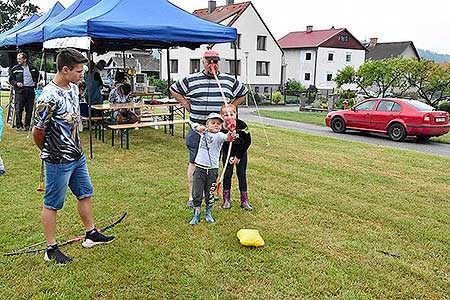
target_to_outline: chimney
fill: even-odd
[[[369,46],[375,46],[377,43],[377,39],[379,38],[370,38],[370,41]]]
[[[211,14],[216,8],[216,1],[214,0],[209,0],[208,3],[208,14]]]
[[[234,0],[228,0],[226,1],[227,5],[226,3],[227,7],[229,5],[233,5],[234,4]]]
[[[312,25],[308,25],[306,28],[306,32],[309,33],[313,31],[313,26]]]

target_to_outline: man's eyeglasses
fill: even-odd
[[[213,63],[218,64],[219,62],[219,60],[215,59],[206,60],[209,62],[207,63]]]

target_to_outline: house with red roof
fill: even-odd
[[[208,8],[195,10],[193,14],[209,21],[236,28],[238,33],[237,48],[237,73],[240,80],[249,85],[254,92],[262,94],[268,94],[280,88],[283,51],[259,14],[252,2],[235,3],[231,0],[223,0],[225,5],[218,6],[216,1],[208,0]],[[171,78],[176,80],[185,76],[202,70],[202,56],[207,47],[211,47],[219,52],[221,57],[220,66],[221,71],[232,75],[236,74],[234,61],[235,53],[234,44],[223,44],[205,45],[195,50],[183,48],[170,49],[169,53]],[[166,64],[161,63],[161,74],[167,74]],[[161,59],[162,63],[167,60],[167,52],[163,50]]]
[[[312,85],[319,89],[332,89],[336,87],[334,79],[337,73],[346,66],[353,66],[356,70],[365,62],[366,47],[345,28],[334,28],[323,30],[313,30],[313,26],[307,26],[306,31],[291,32],[277,41],[283,50],[285,55],[286,71],[286,78],[300,81],[304,86],[308,87]]]

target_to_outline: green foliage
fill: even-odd
[[[167,80],[163,79],[156,78],[154,77],[150,77],[149,80],[149,85],[151,86],[155,86],[157,92],[161,92],[163,96],[168,96],[168,87]],[[175,81],[171,80],[171,84],[170,82],[171,86]]]
[[[10,29],[16,25],[21,22],[34,13],[38,11],[39,7],[31,3],[30,4],[30,0],[10,0],[6,1],[2,0],[0,2],[0,32],[6,31],[6,30]]]
[[[339,98],[336,103],[335,105],[337,109],[344,109],[344,107],[343,102],[346,101],[348,102],[346,108],[348,109],[352,107],[355,103],[355,102],[354,98],[348,99],[343,98]]]
[[[450,69],[444,67],[429,60],[422,59],[421,61],[410,60],[405,69],[405,75],[404,75],[410,86],[416,88],[419,95],[422,98],[429,104],[436,107],[441,100],[444,99],[450,95]]]
[[[287,83],[287,87],[289,92],[303,92],[307,90],[308,89],[304,86],[298,81],[293,79],[289,79]]]
[[[283,97],[280,91],[276,91],[272,93],[272,101],[276,104],[280,103],[282,101]]]
[[[52,61],[46,60],[46,64],[42,66],[42,71],[44,71],[52,73],[56,73],[56,63]],[[43,58],[35,58],[32,62],[33,66],[39,70],[40,70],[42,59]]]
[[[450,102],[447,101],[443,101],[439,103],[438,109],[442,111],[445,111],[450,113]]]
[[[340,98],[349,99],[355,98],[356,97],[356,93],[355,91],[347,90],[342,90],[339,94]]]

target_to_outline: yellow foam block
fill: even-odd
[[[237,236],[241,244],[245,246],[253,246],[257,247],[264,246],[265,243],[258,230],[250,229],[242,229],[237,232]]]

